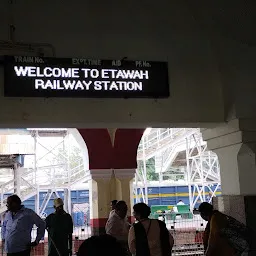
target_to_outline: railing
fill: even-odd
[[[168,228],[174,239],[174,246],[172,252],[172,256],[186,256],[191,255],[196,256],[203,255],[203,233],[206,223],[198,215],[194,215],[192,219],[185,219],[181,217],[177,218],[175,222],[167,220],[165,221]],[[90,226],[84,225],[86,226],[74,227],[73,236],[73,253],[75,254],[78,250],[83,241],[91,236],[91,230]],[[46,230],[44,239],[41,240],[39,245],[32,250],[31,255],[37,256],[41,256],[48,255],[48,240],[49,240],[47,231]],[[36,237],[36,227],[32,231],[32,242]],[[6,255],[2,249],[2,253],[0,255]]]
[[[190,220],[186,215],[181,215],[177,216],[175,220],[165,219],[166,225],[172,235],[174,239],[173,256],[186,256],[191,255],[196,256],[203,255],[203,232],[207,223],[198,215],[193,214],[193,216]],[[83,241],[91,236],[91,227],[88,225],[85,225],[74,227],[73,234],[73,253],[77,252],[79,247]],[[31,255],[37,256],[41,256],[48,255],[48,234],[46,230],[44,239],[41,240],[39,245],[33,249]],[[32,242],[36,237],[36,227],[32,231]],[[6,255],[2,250],[2,255]]]
[[[1,199],[0,202],[0,213],[4,212],[6,209],[6,203],[7,199],[5,195],[5,194],[12,193],[16,193],[20,195],[22,201],[23,201],[36,194],[37,193],[37,189],[36,185],[31,182],[28,178],[27,176],[22,176],[22,173],[20,177],[19,178],[19,182],[17,179],[13,179],[5,183],[0,186]]]
[[[50,186],[57,188],[57,187],[62,188],[64,188],[70,185],[72,185],[79,181],[88,177],[89,175],[89,170],[85,170],[84,167],[83,163],[79,163],[77,166],[72,169],[68,170],[64,164],[58,164],[40,167],[38,167],[36,171],[32,168],[28,169],[25,173],[27,175],[27,179],[32,183],[36,184],[39,180],[43,181],[43,184],[39,184],[40,187]]]
[[[168,128],[170,129],[166,129],[162,132],[159,132],[159,129],[156,129],[156,131],[152,130],[149,134],[144,136],[138,148],[137,159],[139,160],[143,160],[144,158],[148,159],[154,156],[156,150],[160,150],[163,151],[169,148],[171,143],[175,143],[175,138],[176,139],[178,139],[176,141],[182,139],[179,137],[189,136],[189,134],[194,134],[192,133],[198,132],[198,129],[188,128]]]
[[[173,235],[174,239],[173,255],[204,255],[203,238],[203,234],[206,224],[206,222],[198,215],[193,215],[192,219],[186,218],[184,214],[177,216],[175,221],[166,220],[166,224],[172,235]]]
[[[82,226],[76,227],[74,227],[73,234],[73,253],[75,254],[78,250],[83,241],[90,237],[91,235],[91,230],[90,226],[86,225]],[[48,233],[46,230],[45,233],[44,239],[41,240],[39,244],[39,245],[32,249],[31,254],[31,255],[36,256],[47,256],[48,254],[48,241],[50,238],[48,237]],[[34,241],[36,237],[37,233],[37,228],[33,228],[31,235],[32,238],[31,241]],[[0,255],[2,256],[6,256],[6,254],[3,249],[3,245],[1,241],[0,243],[1,249]]]
[[[160,154],[160,157],[162,157],[161,161],[162,165],[163,166],[159,167],[156,164],[156,168],[161,168],[161,172],[165,172],[175,159],[178,153],[186,150],[187,146],[186,143],[186,139],[194,133],[196,133],[193,131],[194,132],[189,131],[191,132],[186,133],[181,136],[178,137],[171,142],[169,147],[164,151],[163,150]],[[191,144],[190,143],[189,148],[195,147],[193,146],[195,145]]]
[[[40,174],[39,177],[33,168],[27,169],[21,168],[19,171],[21,172],[17,178],[0,185],[0,214],[6,210],[6,203],[7,199],[5,195],[9,193],[16,193],[20,195],[22,202],[33,196],[37,194],[39,187],[44,188],[44,185],[37,185],[37,180],[40,179]],[[77,182],[89,180],[90,176],[89,170],[84,170],[83,165],[81,164],[70,171],[70,176],[63,179],[51,179],[48,177],[49,184],[45,186],[51,187],[54,183],[54,187],[65,188],[73,185]]]
[[[142,157],[146,158],[146,159],[151,156],[155,156],[155,164],[156,172],[165,172],[177,155],[180,151],[182,151],[186,150],[186,139],[194,134],[200,133],[198,129],[188,129],[182,128],[184,129],[179,129],[174,132],[170,133],[168,133],[173,135],[171,136],[164,136],[160,137],[160,142],[156,144],[158,145],[157,147],[153,147],[150,149],[145,147],[144,152],[146,153],[142,153]],[[139,155],[137,158],[141,160],[144,158],[140,159]],[[144,139],[141,144],[145,143]],[[191,147],[195,145],[190,145]],[[143,147],[143,145],[140,146]]]

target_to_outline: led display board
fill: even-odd
[[[169,97],[169,90],[168,67],[167,62],[119,60],[106,60],[92,59],[70,58],[57,58],[18,56],[4,56],[4,95],[7,97],[44,97],[99,98],[165,98]]]

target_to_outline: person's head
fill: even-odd
[[[118,201],[116,200],[112,200],[110,203],[111,210],[115,210],[116,205]]]
[[[63,212],[63,208],[64,204],[62,199],[61,198],[58,198],[54,199],[54,206],[56,213],[58,213]]]
[[[125,201],[118,201],[115,208],[115,212],[120,216],[118,217],[124,218],[126,217],[128,209],[128,207]]]
[[[140,220],[148,218],[151,212],[150,207],[148,206],[144,203],[138,203],[134,205],[133,208],[134,211],[133,214],[136,219],[136,220],[140,221]]]
[[[179,202],[184,202],[181,200],[179,200]]]
[[[206,202],[204,202],[200,204],[199,208],[199,212],[201,216],[205,221],[209,221],[213,213],[213,206],[210,204]]]
[[[6,204],[8,211],[15,212],[17,212],[21,207],[21,198],[20,200],[19,196],[15,195],[12,195],[8,197],[7,200],[7,204]]]
[[[103,255],[120,256],[126,256],[125,252],[115,238],[109,235],[102,235],[98,236],[93,236],[87,239],[83,242],[79,248],[77,255],[78,256],[95,256],[99,255],[99,256]]]

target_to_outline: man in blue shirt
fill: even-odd
[[[7,198],[7,204],[8,212],[6,213],[5,220],[2,227],[2,235],[4,240],[5,248],[6,253],[7,251],[7,256],[29,256],[31,248],[32,247],[36,246],[44,235],[45,229],[45,222],[32,210],[24,207],[21,203],[21,199],[16,195],[13,195]],[[31,242],[31,233],[34,223],[37,227],[37,236],[34,242]]]

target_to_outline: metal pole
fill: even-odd
[[[204,179],[203,160],[202,153],[203,155],[201,141],[198,142],[199,146],[198,144],[199,147],[197,147],[201,150],[199,150],[200,158],[200,166],[199,164],[200,171],[199,169],[202,185],[202,198],[204,202],[206,201],[205,194],[205,184]]]
[[[36,189],[35,204],[35,210],[38,215],[39,215],[40,211],[39,198],[39,187],[40,186],[36,185]]]
[[[19,165],[16,163],[15,162],[13,170],[14,178],[14,193],[18,195],[19,197],[20,195],[20,189],[21,185],[20,187],[21,183],[20,185],[21,181],[21,174],[18,170]]]
[[[67,133],[67,138],[68,146],[67,144],[68,149],[67,156],[67,163],[68,179],[68,186],[70,186],[71,176],[70,171],[71,173],[70,164],[70,135],[68,131]]]
[[[34,139],[34,181],[36,185],[37,183],[37,139],[38,133],[36,130],[33,135]]]
[[[191,176],[190,165],[189,160],[190,162],[189,155],[189,147],[188,138],[186,138],[186,154],[187,170],[187,175],[188,185],[189,195],[190,211],[193,211],[192,193]]]
[[[70,157],[71,152],[70,145],[70,133],[68,129],[67,134],[67,138],[68,146],[67,144],[68,150],[67,163],[68,177],[68,181],[67,198],[68,205],[67,209],[68,207],[68,211],[71,215],[71,195],[70,190],[71,178],[71,174]]]
[[[144,136],[142,136],[142,140],[143,152],[143,179],[145,191],[145,203],[148,204],[148,193],[147,178],[146,160],[145,149],[145,140]]]
[[[138,174],[137,176],[138,169],[136,169],[135,178],[135,186],[134,191],[135,189],[136,203],[140,202],[139,201],[138,197],[139,199],[138,194]]]
[[[34,139],[34,185],[36,186],[37,192],[36,190],[35,203],[35,210],[38,215],[40,212],[39,191],[39,187],[37,183],[37,139],[38,133],[36,130],[33,135]]]

